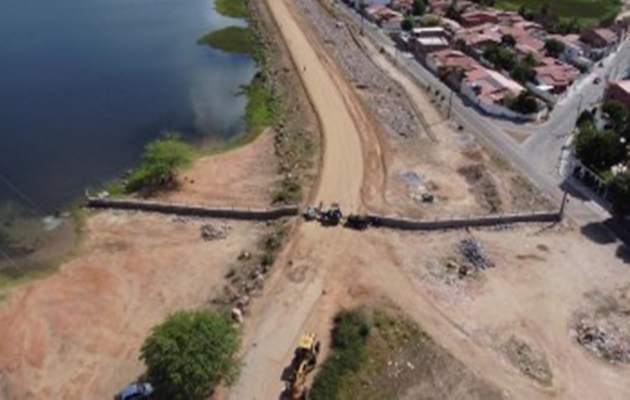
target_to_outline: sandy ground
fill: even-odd
[[[173,202],[217,206],[252,207],[268,207],[270,200],[270,189],[275,179],[276,163],[272,161],[274,159],[273,130],[268,130],[262,134],[250,145],[236,149],[230,152],[213,156],[208,156],[196,161],[193,168],[180,174],[179,178],[180,186],[177,191],[161,196],[162,199]]]
[[[151,328],[172,311],[203,307],[221,289],[228,266],[245,249],[253,249],[265,227],[261,224],[238,222],[226,222],[233,228],[225,240],[207,242],[200,237],[200,226],[205,223],[219,224],[223,221],[181,220],[166,216],[112,212],[101,212],[88,219],[83,246],[76,258],[60,267],[59,272],[50,277],[13,290],[0,307],[0,400],[55,399],[107,399],[143,372],[143,365],[138,359],[140,346]],[[214,158],[203,159],[184,174],[190,179],[183,187],[183,191],[172,195],[173,200],[192,203],[221,204],[225,201],[256,206],[268,205],[267,183],[275,179],[273,165],[268,157],[273,149],[272,134],[267,133],[251,145]]]

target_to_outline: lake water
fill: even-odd
[[[228,138],[243,129],[242,119],[246,98],[234,95],[240,85],[248,83],[255,72],[255,66],[248,57],[226,54],[196,43],[204,33],[226,26],[243,23],[217,15],[213,8],[213,0],[0,0],[0,203],[13,200],[37,209],[40,214],[53,212],[83,193],[85,187],[97,185],[117,176],[139,162],[143,145],[167,130],[180,131],[187,138],[195,142]]]

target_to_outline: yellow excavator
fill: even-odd
[[[315,333],[308,333],[301,336],[291,364],[285,371],[283,378],[286,383],[285,398],[293,400],[306,400],[308,395],[306,384],[307,375],[315,368],[317,361],[317,357],[320,350],[320,343],[317,339]]]

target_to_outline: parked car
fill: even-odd
[[[151,399],[154,389],[150,383],[137,382],[129,385],[122,390],[115,396],[115,400],[146,400]]]

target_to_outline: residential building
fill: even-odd
[[[458,50],[450,49],[446,49],[437,51],[430,53],[426,56],[425,63],[428,69],[437,75],[444,69],[451,68],[460,68],[464,71],[469,71],[476,68],[481,68],[481,65],[474,59]]]
[[[566,64],[559,60],[548,57],[542,59],[543,65],[534,68],[536,75],[537,89],[555,95],[563,93],[577,78],[581,72],[571,65]]]
[[[390,0],[392,1],[388,4],[390,8],[403,14],[411,14],[413,7],[414,0]]]
[[[423,37],[413,38],[411,42],[411,46],[412,50],[417,58],[423,61],[427,54],[433,52],[449,48],[451,43],[444,37],[433,36],[431,37]]]
[[[487,69],[483,67],[478,67],[466,72],[464,81],[461,86],[461,93],[488,114],[502,117],[515,118],[522,118],[523,116],[509,109],[506,104],[509,99],[516,97],[526,89],[516,82],[504,76],[496,71]]]
[[[497,11],[472,10],[461,15],[460,20],[462,26],[467,27],[473,27],[482,25],[488,23],[495,24],[499,24],[499,19]]]
[[[594,29],[588,30],[582,33],[579,39],[593,48],[604,48],[614,46],[617,42],[618,39],[616,33],[609,29],[605,28]]]
[[[575,64],[587,66],[591,65],[593,62],[585,57],[584,44],[579,39],[579,34],[569,34],[567,35],[549,35],[549,39],[554,39],[564,44],[564,50],[560,57],[561,60],[571,64]]]
[[[611,52],[618,41],[617,34],[611,30],[606,28],[599,28],[585,31],[580,36],[580,41],[585,44],[585,55],[594,60],[598,60],[604,57]]]
[[[616,100],[622,103],[630,110],[630,80],[623,80],[619,81],[613,81],[608,84],[606,92],[606,99]]]

